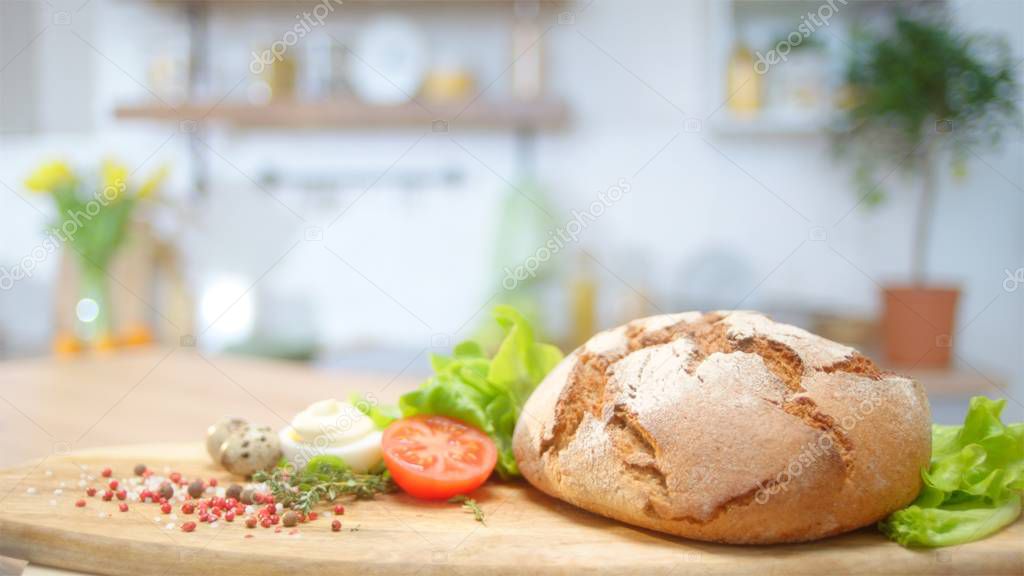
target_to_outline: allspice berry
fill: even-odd
[[[239,501],[243,490],[241,485],[235,484],[231,484],[226,490],[225,494],[226,498],[232,498]]]
[[[203,495],[204,491],[204,486],[202,480],[194,480],[188,487],[188,493],[190,497],[195,498],[199,498]]]
[[[241,493],[239,499],[240,502],[247,505],[253,504],[253,498],[255,491],[251,488],[245,488]]]
[[[299,518],[298,514],[293,511],[288,511],[282,516],[281,520],[284,527],[293,527],[297,525]]]
[[[159,487],[158,492],[159,496],[168,500],[170,500],[174,495],[174,489],[170,482],[162,482]]]

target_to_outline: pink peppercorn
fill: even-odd
[[[95,496],[97,492],[96,488],[92,487],[90,487],[86,490],[86,494],[90,497],[94,497]]]
[[[184,532],[190,532],[194,531],[196,527],[196,522],[189,521],[182,524],[181,529]]]
[[[172,506],[168,503],[165,503],[161,505],[161,512],[164,514],[170,514],[172,510]]]
[[[127,503],[121,502],[123,503],[119,503],[118,507],[121,513],[122,512],[127,512],[129,509]]]
[[[75,502],[75,506],[80,508],[86,506],[86,502],[84,499],[80,499]]]
[[[341,529],[342,523],[338,520],[333,520],[331,524],[331,530],[334,532],[339,532]]]
[[[101,473],[101,477],[107,478],[111,477],[113,471],[109,468],[104,468]]]
[[[334,514],[337,515],[344,515],[345,511],[345,509],[343,505],[339,504],[334,506]]]

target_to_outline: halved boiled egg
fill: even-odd
[[[363,473],[381,462],[381,444],[382,432],[377,429],[372,420],[351,404],[333,399],[329,399],[312,404],[294,417],[290,426],[280,431],[279,435],[283,456],[296,467],[302,467],[315,456],[326,455],[340,457],[354,472]]]

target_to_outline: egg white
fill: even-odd
[[[292,428],[288,427],[282,430],[279,434],[281,446],[284,457],[296,467],[302,467],[313,457],[320,455],[327,455],[339,457],[356,473],[364,473],[382,461],[381,448],[382,432],[378,430],[373,431],[358,439],[338,446],[322,445],[305,442],[293,432]]]

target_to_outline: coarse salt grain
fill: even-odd
[[[275,506],[275,508],[279,514],[283,509],[283,504],[281,503],[276,503]]]
[[[56,506],[57,502],[57,501],[52,499],[49,501],[49,505],[52,506]]]
[[[33,495],[37,493],[37,489],[34,487],[29,487],[28,489],[27,487],[26,493],[30,495]]]
[[[175,523],[174,522],[170,522],[165,525],[165,529],[170,530],[174,529],[175,525]]]
[[[53,494],[57,496],[61,495],[63,492],[63,490],[59,488],[53,491]]]
[[[62,488],[66,487],[66,482],[62,481],[59,484],[60,487]]]
[[[46,471],[45,469],[44,475],[48,477],[53,476],[53,474],[52,470],[47,469]]]
[[[83,487],[87,486],[87,482],[83,479],[84,480],[80,480],[77,485],[78,485],[79,488],[85,488]]]

